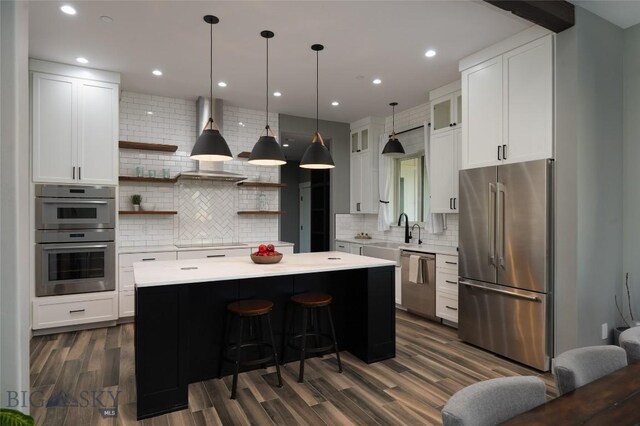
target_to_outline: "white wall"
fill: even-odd
[[[619,323],[613,296],[621,297],[622,263],[622,125],[622,29],[576,6],[576,26],[558,35],[556,146],[557,168],[556,267],[556,354],[573,347],[606,344],[609,339],[601,339],[601,325],[607,322],[609,330]]]
[[[640,24],[624,30],[624,59],[623,72],[624,76],[623,113],[623,148],[624,174],[623,185],[624,197],[623,212],[624,248],[623,271],[630,274],[629,281],[633,299],[633,308],[636,320],[640,320],[640,191],[638,187],[640,180],[640,120]],[[625,291],[625,311],[628,311]]]
[[[29,211],[29,96],[28,73],[28,2],[2,1],[0,7],[0,173],[1,188],[0,193],[0,340],[0,407],[13,405],[7,399],[8,391],[29,391],[29,272],[32,267],[29,261],[30,253],[28,236],[30,231],[29,215],[23,213]],[[29,407],[14,407],[28,412]]]
[[[129,198],[132,194],[142,194],[144,202],[154,203],[158,210],[178,210],[177,216],[121,216],[119,223],[119,246],[151,246],[179,244],[198,244],[246,241],[274,241],[278,239],[278,216],[238,216],[237,210],[255,210],[259,191],[255,189],[241,188],[232,183],[209,181],[195,181],[181,180],[176,185],[156,184],[133,184],[125,183],[120,185],[120,199],[121,209],[131,209]],[[146,173],[150,170],[156,170],[156,176],[160,177],[164,168],[170,169],[171,176],[196,168],[196,162],[190,159],[190,154],[196,139],[196,110],[195,101],[126,92],[122,92],[120,106],[120,139],[139,142],[150,142],[179,145],[175,153],[132,150],[120,150],[120,175],[135,176],[136,165],[144,167]],[[225,104],[223,108],[223,134],[234,156],[243,151],[250,151],[264,128],[266,113]],[[250,166],[245,160],[235,159],[224,164],[224,170],[243,174],[254,180],[279,181],[279,167]],[[279,190],[265,190],[269,209],[277,210],[279,204]],[[278,115],[272,112],[269,119],[273,132],[278,133]]]

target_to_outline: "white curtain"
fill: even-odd
[[[428,233],[437,234],[444,232],[445,226],[445,214],[433,214],[431,213],[429,197],[425,197],[424,211],[425,223],[425,229]],[[431,173],[430,152],[430,126],[425,121],[424,126],[425,156],[425,165],[427,169],[427,188],[425,188],[425,194],[430,194]]]
[[[393,159],[389,157],[382,155],[382,151],[387,141],[387,135],[384,133],[379,136],[378,152],[379,164],[378,177],[379,175],[379,202],[378,225],[378,231],[386,231],[390,229],[391,205],[390,201],[392,185],[393,185]]]

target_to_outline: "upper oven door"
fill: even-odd
[[[115,228],[115,199],[100,199],[96,200],[78,199],[42,198],[36,198],[36,228],[41,230],[54,229],[76,229]]]

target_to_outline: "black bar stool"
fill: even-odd
[[[231,317],[225,330],[224,345],[220,365],[221,372],[223,362],[227,361],[235,364],[232,384],[231,399],[235,399],[239,372],[241,366],[248,366],[263,365],[266,369],[266,363],[274,360],[278,379],[278,387],[283,387],[271,322],[271,312],[273,308],[273,302],[265,300],[241,300],[228,305],[227,310]],[[256,347],[259,352],[259,359],[243,361],[241,357],[242,348]],[[239,320],[239,324],[236,343],[229,342],[229,335],[235,318]],[[269,340],[265,341],[261,319],[266,319]],[[248,321],[249,329],[249,340],[243,341],[245,321]],[[271,348],[271,354],[265,356],[263,348]],[[258,336],[254,337],[254,331],[258,332]]]
[[[292,347],[300,352],[300,366],[298,382],[304,383],[304,366],[307,353],[323,353],[332,349],[336,355],[339,373],[342,373],[342,369],[340,357],[330,305],[332,301],[332,296],[321,293],[302,293],[290,297],[294,307],[293,312],[294,320],[297,309],[302,311],[301,334],[295,334],[295,320],[290,321],[290,334],[292,337],[288,340],[288,346]],[[324,310],[326,313],[330,328],[330,334],[322,332],[320,328],[319,313]],[[315,347],[308,347],[307,339],[311,337],[314,338]],[[327,345],[321,345],[326,342],[330,342]],[[311,323],[311,330],[309,330],[309,323]],[[300,344],[296,344],[299,339]]]

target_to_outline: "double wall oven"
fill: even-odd
[[[56,185],[41,184],[36,186],[36,296],[50,296],[115,290],[115,187],[108,187]]]

